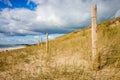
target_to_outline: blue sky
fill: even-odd
[[[26,5],[28,1],[29,0],[0,0],[0,10],[4,9],[5,8],[12,8],[10,9],[19,8],[24,8],[32,10],[34,10],[37,5],[33,2],[30,2],[29,5]]]
[[[40,35],[43,35],[43,38],[45,38],[45,34],[47,31],[50,35],[49,37],[52,39],[57,36],[65,34],[74,30],[80,29],[87,26],[88,25],[90,25],[91,21],[91,5],[95,2],[98,6],[98,22],[102,22],[102,21],[114,18],[120,16],[120,4],[119,6],[120,0],[77,0],[0,0],[0,44],[11,44],[30,43],[37,43],[40,38]]]

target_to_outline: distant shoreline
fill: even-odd
[[[9,51],[17,49],[25,48],[27,45],[18,45],[14,44],[16,45],[0,45],[0,53],[3,52]]]

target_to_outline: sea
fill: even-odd
[[[19,49],[27,47],[25,45],[13,44],[0,44],[0,50],[10,50],[13,49],[11,50],[15,49]]]

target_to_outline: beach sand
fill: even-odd
[[[0,50],[0,53],[9,51],[11,50]]]
[[[17,49],[25,48],[27,46],[17,46],[13,47],[5,48],[0,48],[0,53],[9,51]]]

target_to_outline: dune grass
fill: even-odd
[[[91,48],[91,27],[89,26],[83,29],[72,32],[57,38],[54,40],[49,41],[49,53],[46,53],[45,48],[45,42],[42,47],[39,44],[37,45],[27,47],[27,48],[15,50],[3,53],[0,53],[0,80],[118,80],[120,79],[119,74],[120,76],[120,18],[116,18],[116,19],[111,20],[98,24],[98,47],[100,55],[101,67],[102,68],[98,71],[92,71],[91,66],[91,53],[92,55]]]

